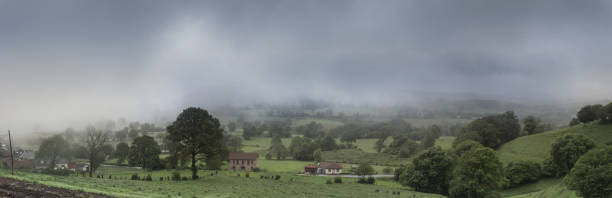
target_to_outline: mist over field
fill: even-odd
[[[70,126],[81,126],[99,120],[125,118],[132,120],[168,120],[188,106],[198,106],[203,108],[240,107],[258,104],[296,104],[306,99],[337,105],[390,106],[417,106],[431,99],[489,99],[527,104],[567,104],[604,100],[612,98],[609,53],[612,49],[612,1],[434,1],[259,1],[250,5],[240,1],[150,1],[144,4],[133,1],[0,1],[0,131],[62,130]]]

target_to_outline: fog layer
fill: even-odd
[[[50,128],[59,128],[92,120],[126,117],[130,119],[155,119],[160,116],[174,115],[187,106],[209,107],[222,105],[239,106],[257,103],[278,104],[306,98],[340,104],[392,105],[413,103],[424,93],[460,94],[465,93],[524,101],[583,101],[604,99],[612,97],[612,68],[610,56],[612,49],[612,2],[603,0],[581,1],[471,1],[256,1],[46,1],[0,1],[0,129],[29,127],[35,124]]]

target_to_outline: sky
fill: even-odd
[[[267,1],[179,1],[109,0],[59,1],[0,0],[0,130],[11,128],[59,128],[93,120],[123,117],[134,120],[154,119],[161,115],[175,115],[185,107],[243,106],[256,103],[275,104],[291,103],[304,98],[339,104],[395,105],[408,104],[428,94],[450,96],[464,94],[523,101],[584,101],[608,99],[612,98],[612,60],[612,1],[600,0],[579,1],[561,0],[552,1],[526,0],[500,1],[483,0],[371,1],[318,0],[300,1],[287,0]]]

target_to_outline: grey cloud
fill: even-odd
[[[423,92],[460,93],[476,93],[543,101],[593,100],[612,97],[612,92],[606,85],[612,84],[609,53],[612,49],[612,4],[608,1],[491,1],[484,0],[433,1],[85,1],[0,1],[0,90],[3,94],[0,103],[2,110],[16,114],[0,116],[0,124],[9,127],[34,123],[55,128],[64,126],[53,123],[82,122],[93,119],[107,119],[122,116],[135,119],[151,119],[160,114],[172,114],[186,106],[245,105],[256,103],[281,103],[305,98],[352,104],[402,104],[418,98]]]

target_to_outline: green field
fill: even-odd
[[[548,178],[546,179],[542,179],[538,181],[533,183],[502,191],[501,194],[503,197],[526,198],[551,197],[566,198],[574,198],[578,197],[575,192],[567,189],[562,183],[562,179],[554,178]]]
[[[376,185],[358,184],[354,178],[343,178],[343,184],[324,184],[328,177],[310,176],[297,176],[293,174],[264,172],[256,173],[251,173],[249,178],[245,177],[246,172],[220,171],[218,175],[211,176],[209,171],[199,171],[201,178],[197,180],[181,181],[160,181],[158,177],[167,177],[173,172],[169,170],[150,172],[130,168],[116,167],[102,167],[99,172],[106,174],[105,179],[76,176],[55,176],[32,173],[19,172],[12,177],[5,169],[0,171],[1,176],[65,188],[105,194],[121,197],[424,197],[444,197],[439,195],[414,192],[408,188],[399,186],[393,182],[382,180],[378,181]],[[151,174],[153,181],[134,181],[128,179],[132,173],[137,173],[141,176]],[[280,180],[260,179],[261,175],[265,176],[280,175]],[[181,176],[189,176],[189,171],[181,170]],[[113,179],[108,179],[108,174],[111,174]],[[399,196],[391,192],[400,192]]]
[[[520,137],[501,146],[497,151],[498,156],[502,162],[507,163],[520,160],[528,160],[538,162],[542,161],[549,156],[551,144],[559,137],[566,134],[582,134],[592,139],[598,143],[607,143],[612,141],[612,125],[586,124],[588,125],[579,125],[572,127],[559,129],[538,134]]]

